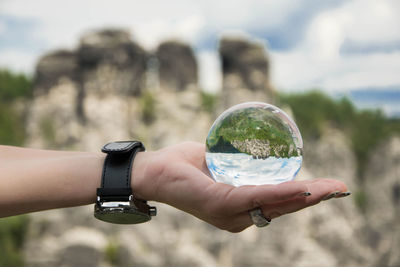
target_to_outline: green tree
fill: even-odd
[[[281,104],[286,104],[290,106],[294,114],[295,119],[302,134],[305,138],[319,138],[328,124],[334,127],[345,129],[354,118],[355,113],[355,109],[351,101],[346,98],[343,98],[337,101],[333,100],[332,98],[320,91],[316,90],[312,90],[304,93],[282,94],[278,97]]]
[[[400,134],[400,119],[387,119],[380,110],[357,110],[349,99],[343,98],[336,100],[319,91],[314,90],[303,93],[287,94],[281,94],[279,97],[279,103],[289,105],[293,112],[297,124],[305,140],[310,139],[317,139],[320,137],[327,125],[340,129],[349,137],[352,147],[357,159],[358,176],[362,181],[366,163],[371,152],[379,143],[391,135],[396,134]]]
[[[23,74],[15,74],[7,70],[0,69],[0,101],[4,102],[13,101],[18,98],[25,98],[31,96],[31,88],[32,82],[30,78]]]
[[[30,78],[22,74],[15,74],[7,70],[0,70],[0,144],[7,145],[22,145],[25,137],[24,121],[23,114],[22,114],[16,110],[15,103],[18,100],[30,98],[32,94],[32,82]]]
[[[0,266],[23,266],[23,258],[21,254],[21,250],[24,243],[25,238],[28,224],[28,218],[25,214],[21,216],[17,216],[6,218],[0,219]]]

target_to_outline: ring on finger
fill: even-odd
[[[256,209],[249,211],[250,218],[254,222],[252,223],[258,227],[264,227],[269,225],[271,221],[272,220],[264,216],[263,211],[262,212],[261,208],[256,208]]]

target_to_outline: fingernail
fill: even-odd
[[[341,193],[343,192],[338,191],[334,191],[336,192],[333,192],[327,195],[322,199],[323,201],[328,200],[336,196]]]
[[[346,191],[348,192],[342,192],[335,196],[337,198],[346,197],[352,194],[350,191]]]
[[[303,192],[299,194],[299,196],[303,196],[306,197],[312,195],[311,192]]]

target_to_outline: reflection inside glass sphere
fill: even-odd
[[[237,186],[247,185],[276,184],[294,179],[301,167],[303,142],[298,128],[292,119],[283,111],[272,105],[259,102],[248,102],[231,107],[220,115],[213,124],[206,139],[206,162],[212,176],[215,181]]]

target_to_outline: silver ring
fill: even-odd
[[[256,208],[256,209],[249,211],[250,216],[252,221],[253,221],[254,225],[255,225],[258,227],[264,227],[269,225],[271,221],[271,219],[266,218],[263,213],[261,209],[262,208]]]

